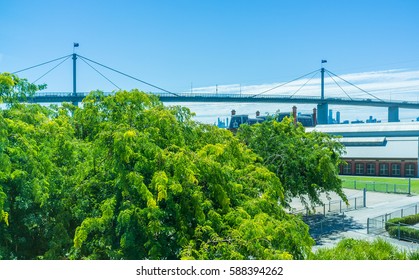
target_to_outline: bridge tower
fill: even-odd
[[[399,122],[399,107],[397,106],[389,106],[388,109],[388,122]]]
[[[317,105],[317,123],[320,124],[328,124],[328,104],[325,100],[324,102],[324,74],[325,70],[322,66],[321,71],[321,103]],[[323,63],[328,61],[322,60],[322,64]]]
[[[72,56],[73,62],[73,87],[72,100],[72,104],[76,106],[78,106],[77,97],[77,90],[76,83],[77,85],[76,72],[76,65],[77,55],[75,52],[75,48],[79,47],[79,43],[75,43],[77,42],[73,43],[73,52]]]
[[[74,52],[72,56],[73,62],[73,88],[72,99],[73,99],[72,103],[73,105],[78,106],[78,102],[76,100],[77,95],[77,91],[76,82],[77,84],[76,77],[76,66],[77,54],[75,53]]]

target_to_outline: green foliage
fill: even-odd
[[[20,78],[16,75],[8,73],[0,73],[0,103],[4,102],[10,105],[16,103],[20,101],[26,101],[27,98],[33,95],[36,91],[41,90],[46,88],[46,85],[35,85],[29,82],[25,79]]]
[[[342,162],[340,157],[343,151],[343,146],[329,135],[316,132],[306,133],[303,126],[300,124],[294,125],[291,118],[286,118],[281,122],[277,122],[274,118],[262,123],[250,126],[246,125],[240,126],[237,136],[249,146],[254,151],[261,156],[265,166],[279,177],[284,189],[285,200],[288,202],[295,197],[299,197],[303,203],[307,208],[311,205],[322,204],[319,198],[321,193],[335,192],[346,201],[346,197],[342,190],[342,182],[338,175],[339,170],[339,166]]]
[[[419,240],[419,230],[417,229],[407,227],[403,225],[402,224],[399,228],[398,224],[393,226],[389,227],[387,231],[391,237],[403,240],[411,241],[414,240]]]
[[[287,214],[278,202],[284,201],[284,190],[278,177],[261,164],[258,156],[227,131],[194,122],[188,109],[177,106],[166,108],[156,97],[134,90],[129,92],[121,91],[112,96],[105,97],[102,92],[93,92],[84,100],[81,108],[66,103],[60,108],[16,104],[0,112],[0,259],[303,259],[309,254],[313,242],[308,233],[308,227],[300,218]]]
[[[411,260],[419,260],[419,251],[412,251],[414,252],[409,252],[408,255],[408,259]]]
[[[385,226],[386,228],[386,230],[394,224],[398,224],[398,223],[410,225],[414,225],[418,223],[419,223],[419,214],[415,214],[417,215],[411,215],[399,218],[395,218],[388,220]]]
[[[179,107],[165,108],[158,100],[137,91],[127,92],[119,92],[114,96],[101,98],[99,93],[95,93],[84,100],[89,103],[85,110],[76,110],[75,117],[76,134],[85,139],[91,139],[96,164],[90,167],[101,183],[100,189],[84,189],[95,201],[95,210],[111,198],[116,202],[112,214],[104,221],[103,216],[87,217],[76,231],[71,258],[152,259],[248,259],[303,258],[310,250],[312,243],[307,227],[301,220],[285,213],[278,203],[283,197],[282,186],[277,177],[257,162],[257,156],[235,138],[231,133],[193,122],[189,111]],[[96,118],[86,117],[93,111]],[[284,234],[295,231],[297,235]]]
[[[54,252],[64,252],[71,243],[71,234],[70,225],[72,221],[70,213],[71,204],[68,203],[67,196],[71,194],[73,185],[76,178],[76,163],[85,158],[81,143],[74,136],[74,129],[68,124],[69,116],[38,105],[25,105],[15,104],[11,108],[0,112],[1,134],[0,158],[2,162],[0,169],[0,208],[4,223],[0,223],[0,246],[2,254],[0,258],[32,259],[37,258],[53,258],[57,256]],[[51,115],[57,115],[53,119]]]
[[[370,242],[364,240],[344,239],[338,243],[334,248],[322,248],[311,254],[309,259],[316,260],[400,260],[413,259],[417,258],[418,252],[412,252],[408,253],[404,251],[399,251],[396,247],[381,239]]]
[[[399,218],[394,218],[387,221],[385,225],[385,228],[391,237],[406,240],[419,240],[419,230],[416,228],[412,228],[408,226],[410,225],[414,225],[419,224],[419,214],[415,214],[417,215],[410,215],[405,217]]]
[[[308,226],[299,218],[284,211],[283,206],[291,197],[308,195],[311,202],[317,202],[319,192],[335,191],[341,195],[340,182],[336,177],[342,147],[327,136],[315,133],[306,134],[301,126],[293,126],[289,120],[279,123],[274,121],[240,129],[238,140],[231,132],[191,121],[193,114],[186,108],[178,106],[166,107],[155,97],[135,90],[118,92],[113,96],[105,97],[102,92],[96,91],[87,96],[80,107],[65,103],[60,107],[55,106],[23,105],[17,102],[40,88],[14,75],[0,74],[0,98],[11,105],[0,113],[0,259],[306,259],[419,259],[417,251],[407,255],[382,242],[369,244],[358,241],[344,241],[333,249],[310,253],[313,242],[308,233]]]

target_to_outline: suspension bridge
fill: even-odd
[[[28,98],[27,102],[38,103],[52,103],[71,102],[76,105],[80,102],[87,96],[88,92],[77,92],[77,58],[85,63],[105,79],[119,89],[119,87],[97,69],[93,64],[112,71],[129,78],[156,89],[156,91],[150,93],[158,96],[162,102],[198,102],[211,103],[215,102],[248,103],[270,103],[317,104],[317,120],[319,124],[328,124],[328,108],[329,104],[336,105],[357,106],[388,107],[388,122],[399,122],[399,108],[412,109],[419,109],[419,102],[388,100],[384,100],[360,88],[354,84],[346,80],[331,72],[323,67],[307,74],[259,93],[253,94],[219,93],[178,93],[172,92],[100,63],[75,53],[17,71],[12,74],[16,74],[34,68],[59,61],[54,67],[41,76],[38,80],[48,74],[70,58],[73,60],[73,92],[38,92],[34,95]],[[321,73],[320,86],[320,96],[315,96],[297,95],[300,89],[306,85],[317,73]],[[313,76],[295,92],[289,95],[267,94],[269,92],[309,76]],[[325,97],[324,90],[325,73],[327,74],[345,94],[345,97]],[[352,98],[337,82],[338,79],[366,94],[367,98]],[[105,95],[114,94],[111,92],[106,92]],[[322,60],[322,65],[328,61]]]

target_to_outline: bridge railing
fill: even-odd
[[[164,93],[151,93],[162,97],[194,97],[215,98],[250,98],[248,99],[257,98],[277,98],[288,99],[292,97],[289,96],[291,95],[262,95],[256,96],[253,94],[241,94],[219,93],[176,93],[176,96],[172,93],[166,93],[162,92]],[[293,98],[317,99],[319,97],[311,96],[300,96],[298,97],[294,96]]]
[[[181,97],[179,98],[185,97],[190,98],[190,97],[213,98],[247,98],[251,99],[257,96],[250,94],[240,94],[218,93],[219,94],[213,93],[171,93],[159,92],[157,93],[153,92],[151,94],[166,98],[169,97]],[[73,96],[73,92],[37,92],[33,97],[53,97],[57,96],[58,97]],[[277,98],[284,99],[288,99],[291,97],[288,95],[261,95],[256,98],[261,98],[272,99]],[[308,99],[313,100],[318,99],[318,97],[312,96],[295,96],[291,98],[298,99]],[[83,97],[87,96],[90,92],[77,92],[76,96]],[[109,95],[113,92],[104,92],[105,95]]]
[[[38,92],[34,94],[34,97],[60,97],[73,96],[73,93],[71,92]],[[87,96],[88,94],[88,92],[78,92],[77,91],[76,96]]]
[[[154,92],[152,94],[165,98],[195,98],[200,99],[204,98],[213,99],[217,98],[224,99],[249,99],[249,101],[253,100],[262,99],[268,100],[273,99],[294,100],[298,101],[311,100],[320,100],[319,96],[303,96],[301,95],[297,96],[269,94],[260,95],[248,94],[214,93],[197,92],[195,93],[176,93]],[[396,100],[379,100],[360,98],[352,98],[352,99],[337,97],[329,97],[324,99],[324,101],[353,102],[360,102],[372,104],[380,104],[388,106],[395,105],[393,106],[414,105],[419,105],[419,102]],[[49,98],[60,97],[73,96],[73,92],[37,92],[33,97],[51,97]],[[88,92],[78,92],[76,97],[84,97],[88,95]],[[104,95],[110,95],[114,92],[105,92]]]

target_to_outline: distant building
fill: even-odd
[[[295,105],[292,112],[280,113],[277,116],[277,121],[282,121],[286,117],[293,116],[295,122],[300,122],[303,126],[307,127],[311,127],[315,126],[317,121],[316,114],[316,109],[313,109],[313,114],[305,114],[297,113],[297,108]],[[265,121],[267,118],[267,116],[261,116],[259,111],[257,111],[254,118],[250,118],[249,115],[237,115],[234,109],[231,112],[231,119],[228,129],[235,131],[241,124],[249,124],[251,125]]]
[[[339,141],[346,147],[346,153],[341,157],[346,161],[346,165],[341,166],[340,173],[346,175],[386,176],[399,177],[418,177],[419,143],[419,123],[414,122],[398,123],[378,123],[356,124],[326,125],[319,125],[314,128],[307,128],[306,131],[318,131],[342,137]]]
[[[228,128],[228,123],[229,119],[227,118],[223,120],[225,121],[223,121],[219,118],[218,117],[217,123],[217,127],[222,128]]]
[[[381,121],[376,119],[376,118],[371,117],[373,116],[369,116],[369,119],[366,120],[366,123],[380,123]]]

